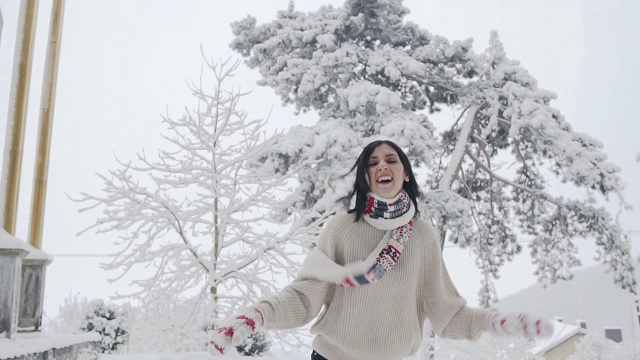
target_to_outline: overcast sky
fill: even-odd
[[[90,298],[109,296],[115,288],[105,282],[107,277],[96,264],[106,258],[61,256],[72,254],[99,254],[114,251],[109,238],[88,233],[78,237],[76,233],[93,222],[95,217],[78,214],[79,205],[67,199],[81,192],[98,193],[102,187],[96,174],[115,167],[115,155],[124,160],[135,158],[135,152],[156,150],[163,129],[160,113],[181,116],[184,106],[191,103],[186,83],[198,80],[202,62],[200,47],[208,58],[215,60],[238,56],[228,46],[232,38],[229,23],[251,14],[261,23],[275,18],[276,11],[286,9],[289,0],[180,1],[156,0],[67,0],[66,5],[54,122],[43,243],[44,250],[58,256],[48,270],[46,295],[48,310],[54,309],[70,291],[83,293]],[[487,46],[490,30],[498,30],[508,57],[520,61],[539,82],[539,86],[557,93],[559,98],[552,105],[560,109],[576,131],[585,132],[601,140],[610,159],[623,169],[622,177],[627,185],[626,200],[640,208],[640,163],[635,162],[635,154],[640,152],[640,111],[637,86],[640,82],[640,31],[635,23],[640,16],[640,2],[632,0],[521,0],[413,0],[403,2],[412,12],[407,18],[433,33],[442,35],[451,40],[473,38],[477,53]],[[31,199],[43,62],[52,1],[40,0],[40,6],[24,156],[17,237],[27,240]],[[283,108],[271,89],[257,87],[258,73],[242,66],[235,84],[253,92],[242,106],[252,118],[265,118],[272,110],[270,123],[275,129],[316,122],[315,113],[295,117],[292,107]],[[0,8],[4,20],[0,48],[0,150],[4,146],[18,8],[16,0],[0,0]],[[445,256],[454,281],[471,304],[476,304],[479,274],[472,255],[462,250],[446,249]],[[510,266],[498,284],[499,295],[505,295],[534,282],[527,256]],[[639,211],[635,210],[620,215],[623,228],[632,232],[636,254],[640,248]],[[322,3],[342,7],[343,1],[298,1],[295,8],[304,11],[316,10]],[[592,245],[581,246],[585,263],[590,263]],[[609,204],[608,209],[615,210],[617,204]]]

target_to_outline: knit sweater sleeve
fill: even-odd
[[[293,282],[272,298],[261,301],[258,306],[265,318],[265,327],[273,329],[287,329],[299,327],[308,323],[316,317],[329,297],[336,285],[310,278],[304,278],[299,276]],[[329,257],[335,259],[335,243],[337,227],[335,217],[327,223],[326,228],[322,231],[318,244],[318,248]]]
[[[425,236],[427,240],[427,259],[425,273],[426,283],[423,289],[423,298],[427,316],[430,320],[436,334],[441,337],[456,339],[474,339],[487,329],[491,312],[481,309],[469,307],[465,299],[459,294],[448,273],[442,254],[442,250],[435,234],[435,229],[425,221],[426,227]]]

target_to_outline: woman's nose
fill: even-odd
[[[378,167],[379,170],[384,170],[388,169],[388,164],[387,166],[386,162],[380,162],[380,163]]]

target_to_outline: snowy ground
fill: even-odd
[[[14,357],[32,353],[45,351],[52,348],[61,348],[82,342],[89,341],[95,341],[100,339],[99,335],[92,333],[68,334],[44,334],[39,333],[22,333],[14,335],[13,339],[0,338],[0,359],[9,359]],[[180,352],[176,353],[162,352],[155,353],[151,352],[140,353],[138,352],[131,352],[126,354],[100,354],[100,360],[213,360],[212,356],[206,352]],[[294,360],[307,359],[311,356],[309,352],[294,354],[286,354],[282,351],[277,351],[273,350],[258,359],[263,360]],[[236,353],[231,353],[219,359],[232,360],[245,360],[251,359]]]
[[[202,352],[188,352],[186,353],[134,353],[114,355],[102,355],[100,360],[211,360],[212,358],[208,353]],[[310,354],[296,354],[298,355],[279,353],[270,353],[258,358],[261,360],[298,360],[310,358]],[[230,354],[221,359],[226,359],[246,360],[251,358],[242,356],[238,354]]]
[[[136,353],[113,355],[102,354],[99,360],[209,360],[215,359],[208,354],[209,353],[201,352],[190,352],[186,353]],[[303,360],[310,359],[310,352],[297,354],[287,354],[280,352],[264,354],[256,359],[263,360]],[[233,360],[241,360],[254,359],[237,354],[230,354],[220,358],[214,358],[216,359]],[[416,359],[412,357],[404,360],[409,360]]]

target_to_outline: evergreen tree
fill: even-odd
[[[481,304],[488,307],[496,298],[493,282],[499,275],[500,268],[523,250],[517,235],[522,234],[534,237],[530,249],[539,279],[545,283],[571,278],[571,268],[579,265],[574,240],[581,238],[594,238],[600,250],[599,260],[614,270],[618,285],[632,291],[635,283],[628,245],[619,226],[607,211],[588,200],[569,199],[553,192],[547,176],[586,190],[587,195],[617,196],[625,207],[618,167],[607,161],[600,142],[585,134],[574,132],[559,110],[550,105],[556,94],[538,87],[535,79],[517,62],[508,58],[496,33],[492,34],[487,51],[479,54],[472,52],[472,39],[452,42],[403,20],[409,11],[400,0],[346,0],[343,7],[321,6],[317,12],[303,13],[295,10],[292,1],[287,10],[279,11],[275,20],[259,25],[252,16],[231,24],[235,38],[230,46],[244,56],[249,67],[258,69],[262,77],[258,84],[273,88],[285,105],[293,104],[298,112],[317,111],[320,120],[313,126],[292,128],[278,143],[265,161],[271,163],[276,173],[291,173],[294,166],[300,184],[289,198],[288,212],[293,208],[320,214],[333,211],[335,201],[348,194],[352,179],[348,173],[363,144],[378,136],[389,138],[405,149],[415,165],[427,174],[427,197],[422,205],[423,215],[433,220],[444,244],[446,238],[459,245],[472,248],[484,277],[480,297]],[[454,124],[434,124],[430,118],[442,110],[458,113]],[[436,128],[446,129],[436,136]]]
[[[243,342],[236,347],[237,352],[245,356],[249,356],[253,357],[260,356],[270,348],[270,344],[263,332],[256,332],[243,341]]]
[[[113,304],[107,304],[101,299],[93,299],[88,306],[88,312],[82,325],[80,330],[84,332],[95,332],[101,335],[101,344],[100,348],[102,353],[111,353],[121,349],[126,342],[128,337],[128,327],[129,329],[128,318],[129,314],[121,307]]]

